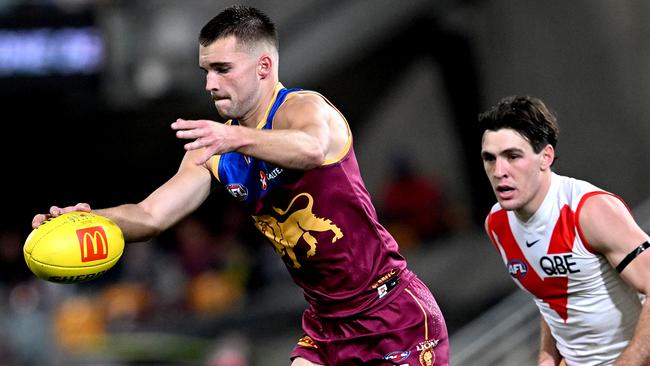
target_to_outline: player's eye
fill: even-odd
[[[483,161],[486,162],[492,162],[496,159],[495,158],[493,155],[489,154],[483,154],[482,157]]]

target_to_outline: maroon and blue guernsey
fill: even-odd
[[[304,291],[305,298],[317,314],[327,317],[343,317],[369,309],[389,300],[409,283],[414,275],[406,269],[406,263],[393,237],[379,224],[376,213],[362,179],[349,135],[348,145],[339,158],[309,171],[289,170],[267,162],[235,152],[213,157],[211,169],[215,177],[237,199],[243,203],[258,230],[266,236],[283,259],[293,279]],[[276,110],[294,93],[315,93],[298,89],[285,89],[278,83],[273,101],[257,129],[272,129]],[[236,119],[226,123],[237,125]]]

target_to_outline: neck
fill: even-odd
[[[264,117],[272,101],[275,94],[276,85],[278,84],[277,78],[274,80],[268,80],[268,82],[264,82],[261,87],[258,101],[248,114],[242,118],[238,119],[239,124],[247,127],[256,128],[257,126]]]

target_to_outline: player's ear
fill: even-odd
[[[257,71],[258,75],[263,79],[266,78],[271,75],[273,68],[273,60],[270,55],[266,54],[263,54],[258,60]]]
[[[548,144],[542,149],[541,154],[541,169],[544,170],[550,169],[555,159],[555,152],[553,146],[549,144]]]

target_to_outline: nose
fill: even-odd
[[[212,72],[208,72],[206,75],[206,83],[205,88],[207,92],[219,90],[219,82],[218,77],[216,74]]]
[[[505,161],[505,159],[498,157],[495,160],[493,175],[498,178],[501,178],[507,176],[507,161]]]

